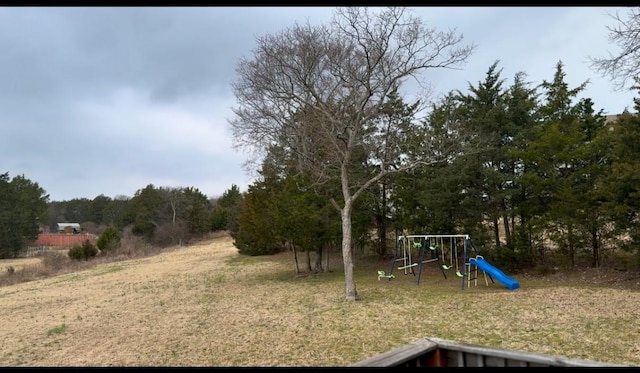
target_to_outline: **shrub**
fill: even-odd
[[[176,224],[170,223],[166,223],[159,226],[151,237],[148,238],[148,242],[153,245],[163,248],[184,243],[187,242],[190,236],[186,223],[182,222],[177,222]]]
[[[77,260],[81,260],[85,259],[84,252],[82,246],[76,245],[69,250],[68,254],[71,259]]]
[[[86,240],[83,245],[82,247],[87,258],[95,257],[98,253],[99,252],[98,248],[94,245],[88,240]]]
[[[97,256],[98,250],[89,240],[85,240],[82,246],[75,246],[71,249],[70,249],[68,254],[71,259],[78,260],[87,260],[91,258]]]
[[[238,249],[239,254],[244,255],[252,256],[269,255],[274,254],[282,250],[282,246],[275,240],[268,236],[261,236],[250,230],[246,230],[241,227],[238,232],[235,238],[234,244]]]
[[[98,238],[96,243],[99,249],[104,252],[109,251],[115,249],[119,247],[121,242],[121,236],[118,230],[114,227],[109,226],[103,231]]]

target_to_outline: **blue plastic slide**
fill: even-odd
[[[501,283],[510,290],[514,290],[520,287],[520,285],[518,281],[510,277],[505,274],[499,269],[495,267],[488,262],[482,257],[477,257],[469,262],[470,264],[474,264],[480,269]]]

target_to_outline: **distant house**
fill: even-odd
[[[69,248],[75,246],[84,244],[85,240],[95,245],[97,239],[96,235],[88,233],[82,233],[81,230],[80,224],[76,223],[57,223],[57,229],[58,233],[49,233],[41,232],[36,240],[29,245],[25,256],[32,256],[46,251],[50,249],[61,248]]]
[[[90,242],[95,244],[97,238],[95,235],[87,233],[71,235],[66,234],[46,233],[41,233],[31,246],[61,247],[69,247],[77,245],[81,245],[87,240]]]
[[[74,234],[78,234],[81,233],[81,228],[79,223],[57,223],[57,229],[58,233]]]

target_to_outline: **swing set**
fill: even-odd
[[[405,275],[411,274],[416,275],[415,267],[417,267],[417,284],[419,285],[422,272],[425,264],[436,262],[444,278],[448,279],[445,270],[455,269],[456,276],[462,279],[462,290],[465,286],[465,278],[468,287],[474,279],[477,286],[478,271],[476,265],[473,272],[470,267],[474,263],[472,258],[468,260],[467,254],[470,248],[478,255],[469,235],[404,235],[398,236],[390,270],[388,274],[383,271],[378,271],[378,280],[385,278],[390,280],[395,277],[393,271],[399,261],[398,270],[403,270]],[[419,250],[419,261],[414,263],[412,256],[413,250]],[[462,262],[459,256],[460,251],[462,255]],[[428,251],[431,255],[426,259]],[[475,277],[471,279],[472,271]],[[484,273],[487,284],[487,274]]]

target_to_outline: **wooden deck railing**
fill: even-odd
[[[534,367],[598,367],[623,366],[593,361],[569,358],[551,355],[533,353],[474,345],[436,338],[425,338],[366,359],[350,365],[354,367],[482,367],[503,367],[507,366]]]

